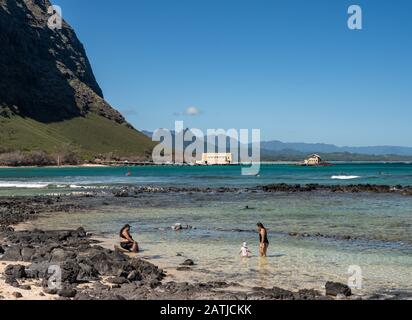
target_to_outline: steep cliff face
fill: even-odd
[[[51,30],[48,26],[49,14],[48,9],[52,4],[47,0],[0,0],[0,108],[10,110],[14,113],[40,121],[44,123],[59,121],[85,115],[92,112],[121,124],[126,124],[125,119],[104,100],[102,92],[94,76],[83,46],[80,42],[72,28],[64,21],[62,30]]]
[[[108,155],[116,157],[149,157],[154,144],[148,138],[130,126],[121,114],[110,106],[103,98],[103,94],[95,78],[83,46],[70,26],[64,21],[61,29],[50,30],[48,23],[51,16],[47,11],[51,4],[48,0],[0,0],[0,154],[8,154],[16,151],[29,153],[33,151],[43,151],[52,156],[60,158],[63,153],[74,152],[84,159],[91,159]]]

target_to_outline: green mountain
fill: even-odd
[[[27,152],[38,150],[42,150],[49,154],[56,154],[68,152],[74,152],[83,158],[91,160],[95,157],[109,156],[116,157],[129,157],[134,158],[145,157],[153,147],[153,143],[142,134],[135,130],[93,113],[90,113],[83,117],[77,117],[57,122],[52,122],[46,124],[32,119],[14,115],[9,118],[4,117],[0,117],[0,145],[4,152],[10,152],[16,150]]]
[[[45,162],[51,162],[56,158],[84,160],[92,160],[96,158],[118,158],[141,159],[149,157],[154,145],[150,139],[133,128],[118,111],[111,107],[105,100],[102,92],[95,78],[84,48],[71,27],[64,20],[61,29],[50,28],[48,22],[51,15],[47,12],[52,4],[47,0],[28,1],[24,0],[0,0],[0,158],[0,164],[8,164],[11,158],[42,154],[47,158]],[[30,164],[30,159],[22,162]]]

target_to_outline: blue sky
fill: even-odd
[[[311,0],[128,0],[120,1],[96,0],[54,0],[53,3],[62,7],[64,17],[75,29],[86,49],[97,79],[110,103],[125,114],[129,121],[139,129],[173,128],[175,120],[184,120],[187,127],[206,128],[229,128],[261,129],[263,140],[281,140],[287,142],[322,142],[343,145],[397,145],[412,146],[412,0],[385,0]],[[352,4],[359,4],[363,10],[363,31],[352,31],[347,26],[347,9]]]

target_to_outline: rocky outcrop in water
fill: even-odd
[[[346,297],[348,297],[352,295],[352,292],[350,288],[346,285],[340,283],[332,282],[327,282],[326,285],[326,294],[330,296],[335,296],[342,295]]]
[[[377,185],[366,184],[350,185],[328,185],[312,184],[302,185],[298,184],[294,185],[286,184],[274,184],[258,187],[256,188],[266,192],[284,192],[297,193],[302,192],[325,191],[329,191],[335,193],[395,193],[408,196],[412,195],[412,186],[405,186],[397,185],[399,186]]]
[[[26,221],[35,219],[40,213],[51,212],[69,212],[86,207],[81,201],[77,201],[73,198],[71,199],[49,196],[39,196],[37,197],[20,197],[0,198],[0,231],[6,231],[7,226],[14,225]]]
[[[251,192],[256,192],[261,191],[269,193],[271,192],[275,193],[280,192],[297,193],[321,191],[326,191],[334,193],[382,193],[380,194],[390,193],[399,194],[407,196],[412,196],[412,186],[406,186],[372,185],[368,184],[348,185],[332,185],[310,184],[303,185],[299,184],[288,184],[282,183],[280,184],[276,184],[252,187],[239,188],[237,187],[224,187],[214,188],[208,187],[204,188],[194,187],[157,187],[147,186],[133,187],[129,186],[113,189],[113,196],[121,198],[134,197],[140,194],[146,193],[150,193],[154,194],[159,193],[200,193],[219,194],[228,193]],[[252,210],[253,208],[246,207],[245,210]]]
[[[41,213],[48,212],[68,212],[77,211],[94,206],[98,206],[123,202],[130,198],[129,202],[144,195],[179,194],[186,194],[190,196],[194,194],[217,195],[223,195],[227,193],[239,194],[244,193],[256,193],[260,192],[271,193],[297,193],[320,192],[343,193],[352,194],[363,193],[386,194],[394,194],[406,196],[412,196],[412,187],[408,186],[364,185],[317,185],[319,184],[305,185],[275,184],[271,185],[246,188],[227,187],[219,188],[177,187],[158,187],[144,186],[138,187],[128,186],[110,189],[101,191],[97,190],[85,192],[77,196],[54,196],[22,197],[0,197],[0,231],[7,226],[34,219]],[[296,233],[291,232],[290,236],[301,237],[334,238],[341,238],[341,240],[347,240],[354,239],[349,236],[343,236],[337,237],[330,235],[318,233],[314,234]],[[229,230],[228,231],[248,232],[251,230]],[[243,210],[256,210],[247,206]]]
[[[152,194],[177,193],[213,193],[217,194],[221,193],[240,192],[247,192],[249,189],[241,188],[230,187],[210,188],[184,187],[163,187],[141,186],[137,187],[125,186],[126,187],[116,188],[111,191],[115,197],[122,198],[135,197],[141,194],[149,193]]]

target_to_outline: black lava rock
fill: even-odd
[[[13,296],[18,299],[23,298],[23,295],[22,294],[18,292],[16,292],[12,293]]]
[[[75,289],[69,288],[66,288],[59,290],[57,294],[61,297],[68,298],[72,298],[76,296],[77,292]]]
[[[185,266],[194,266],[195,264],[193,260],[189,259],[188,259],[180,265]]]
[[[23,261],[22,255],[21,253],[22,249],[21,246],[17,246],[16,245],[6,248],[5,252],[2,257],[1,260],[6,261],[11,261],[15,262],[19,261]]]
[[[12,277],[16,279],[21,279],[26,278],[25,266],[19,265],[10,265],[8,266],[7,266],[4,272],[6,276],[8,276]]]
[[[55,295],[59,292],[58,291],[57,289],[45,288],[44,287],[43,292],[50,295]]]
[[[346,285],[340,283],[332,282],[327,282],[326,287],[326,295],[330,296],[334,296],[343,295],[347,297],[348,297],[352,295],[352,292],[350,288]]]

